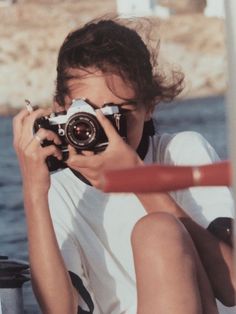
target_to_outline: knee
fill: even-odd
[[[141,247],[145,249],[154,247],[157,248],[159,247],[171,249],[179,247],[179,244],[183,245],[186,241],[186,237],[189,237],[183,225],[173,215],[163,212],[155,213],[149,214],[140,219],[135,225],[132,232],[131,239],[132,247],[134,248]]]

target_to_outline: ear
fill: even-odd
[[[145,121],[149,121],[151,118],[154,111],[155,106],[153,105],[152,105],[148,107],[146,111],[145,117]]]

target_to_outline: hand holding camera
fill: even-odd
[[[57,146],[62,153],[62,160],[59,160],[55,157],[50,155],[47,159],[47,164],[50,171],[54,171],[58,169],[67,167],[65,162],[68,158],[69,153],[68,150],[68,145],[70,145],[79,153],[84,150],[93,151],[95,154],[104,150],[108,144],[108,139],[102,127],[99,123],[96,117],[96,112],[94,108],[83,99],[75,99],[67,112],[58,114],[54,113],[49,116],[44,116],[36,120],[34,124],[34,130],[35,134],[40,128],[50,130],[57,134],[61,140],[61,144]],[[124,114],[125,110],[121,109],[117,106],[110,106],[108,105],[100,109],[102,112],[111,123],[122,138],[126,139],[127,133],[126,119]],[[55,144],[45,139],[42,143],[43,147]]]

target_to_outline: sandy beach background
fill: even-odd
[[[8,114],[23,106],[26,98],[38,105],[49,105],[53,96],[57,53],[60,46],[67,33],[93,18],[106,14],[116,12],[116,0],[96,0],[90,1],[86,0],[74,1],[70,0],[64,1],[55,0],[51,1],[42,0],[36,1],[25,0],[8,7],[0,7],[0,34],[1,38],[0,51],[0,114]],[[186,76],[186,88],[181,97],[186,98],[202,97],[210,95],[222,95],[226,89],[226,58],[224,32],[224,20],[219,18],[208,18],[198,13],[185,14],[180,13],[164,20],[152,17],[153,22],[152,37],[156,41],[160,40],[160,65],[166,67],[180,67]]]

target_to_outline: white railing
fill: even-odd
[[[234,137],[236,133],[236,20],[235,16],[236,8],[236,0],[225,0],[225,5],[226,21],[225,19],[226,27],[226,38],[228,62],[228,80],[227,103],[227,108],[228,130],[228,140],[229,152],[232,165],[232,175],[233,183],[232,188],[234,199],[236,205],[236,140]],[[236,220],[235,218],[234,228],[234,247],[236,248]],[[236,274],[236,249],[234,250],[235,270]],[[236,208],[235,210],[235,216],[236,218]]]

